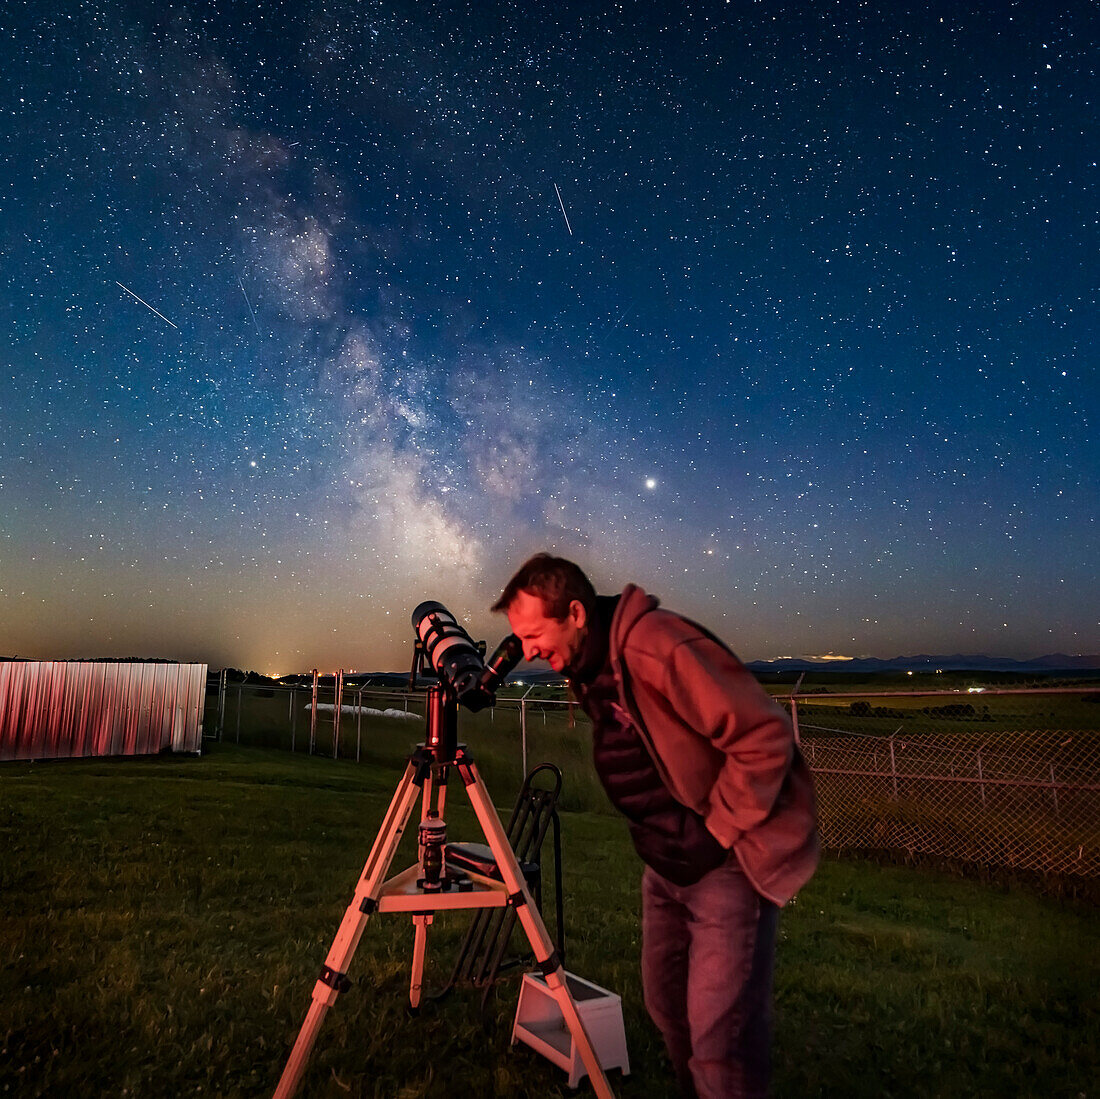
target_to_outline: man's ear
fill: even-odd
[[[585,606],[578,600],[572,600],[569,606],[570,615],[576,628],[581,629],[585,627],[587,619],[587,614]]]

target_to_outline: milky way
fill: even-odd
[[[1095,582],[1098,458],[1096,5],[995,3],[462,4],[405,3],[13,4],[5,14],[0,207],[7,359],[0,373],[0,656],[157,656],[276,671],[407,666],[413,605],[439,598],[493,646],[506,627],[486,609],[526,554],[547,547],[579,560],[607,592],[633,580],[722,633],[742,656],[983,651],[1011,656],[1100,651]]]

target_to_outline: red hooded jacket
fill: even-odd
[[[610,626],[610,656],[624,709],[630,714],[666,786],[676,799],[702,816],[710,833],[734,854],[758,893],[781,906],[811,878],[820,856],[811,774],[796,745],[789,717],[726,646],[693,622],[658,607],[658,600],[632,584],[625,587]]]

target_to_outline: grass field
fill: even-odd
[[[5,764],[0,776],[0,1094],[24,1096],[255,1096],[271,1094],[309,1003],[310,993],[400,773],[399,739],[409,745],[420,732],[415,725],[359,764],[216,743],[203,758]],[[911,869],[828,859],[782,920],[777,977],[776,1094],[844,1096],[1094,1095],[1100,1072],[1100,941],[1093,907],[1013,888]],[[462,989],[412,1019],[404,1010],[413,929],[403,917],[372,919],[350,969],[355,985],[327,1015],[301,1093],[312,1096],[566,1096],[565,1075],[524,1046],[508,1046],[517,986],[507,981],[482,1020],[476,994]],[[568,968],[622,994],[633,1074],[610,1077],[617,1095],[658,1099],[675,1094],[658,1038],[644,1014],[638,977],[637,864],[620,821],[592,809],[563,814]],[[465,921],[440,916],[430,935],[429,982],[443,980]],[[486,748],[482,773],[506,817],[514,768]],[[448,808],[450,835],[478,838],[457,783]],[[394,866],[413,861],[406,847]]]

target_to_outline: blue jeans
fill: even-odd
[[[692,886],[676,886],[647,867],[642,880],[642,971],[646,1008],[663,1035],[683,1095],[692,1099],[727,1099],[766,1096],[770,1077],[772,983],[778,908],[758,895],[732,857]]]

